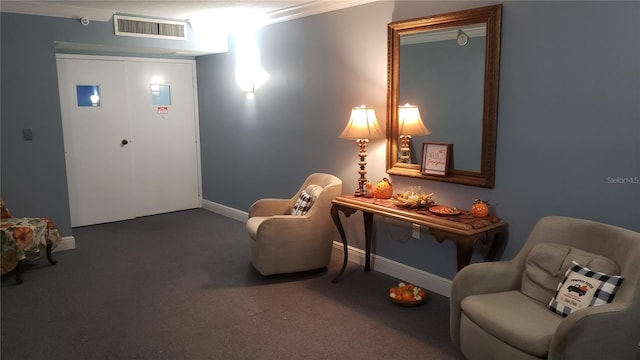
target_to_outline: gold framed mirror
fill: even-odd
[[[387,173],[395,175],[490,188],[494,188],[499,80],[501,24],[502,4],[407,20],[393,22],[388,25],[388,87],[387,110]],[[450,166],[444,177],[422,172],[422,144],[428,142],[451,144],[451,153],[447,154]],[[398,107],[406,103],[418,106],[428,134],[411,138],[407,145],[407,134],[399,133]],[[404,139],[402,151],[399,151],[401,135]]]

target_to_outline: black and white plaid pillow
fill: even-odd
[[[576,262],[572,261],[572,265],[567,271],[563,280],[559,283],[556,293],[547,306],[551,310],[563,316],[567,316],[573,311],[592,306],[596,306],[610,303],[614,297],[623,280],[622,276],[611,276],[600,272],[596,272],[586,267],[581,266]]]
[[[297,200],[292,210],[291,215],[304,215],[308,212],[311,207],[312,203],[312,197],[304,190],[303,190]]]

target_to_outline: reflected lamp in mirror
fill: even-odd
[[[420,115],[418,107],[407,103],[407,104],[398,107],[398,112],[400,147],[401,154],[400,158],[400,162],[405,163],[410,163],[410,143],[412,135],[417,136],[430,134],[430,132],[424,124]]]
[[[380,138],[385,136],[380,127],[377,120],[374,109],[362,105],[359,107],[354,107],[351,112],[350,118],[348,124],[339,136],[339,138],[356,140],[359,150],[358,155],[360,159],[359,164],[360,169],[358,172],[360,176],[358,180],[358,187],[355,192],[354,196],[365,196],[366,178],[366,162],[365,160],[367,155],[366,148],[369,139]]]

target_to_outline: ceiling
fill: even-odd
[[[203,0],[199,1],[159,0],[101,1],[103,0],[65,1],[48,0],[40,1],[14,0],[0,0],[0,10],[4,12],[78,19],[107,22],[111,20],[114,14],[169,20],[186,21],[192,26],[202,27],[212,23],[224,30],[224,43],[204,50],[191,50],[167,48],[137,47],[56,41],[56,51],[76,53],[127,54],[134,54],[172,56],[196,56],[226,51],[226,34],[231,28],[240,25],[251,25],[255,26],[284,21],[373,2],[378,0],[229,0]],[[214,43],[213,38],[208,38]]]
[[[84,18],[97,21],[108,21],[114,13],[121,14],[168,19],[189,20],[207,15],[231,14],[248,17],[263,16],[263,23],[278,22],[359,5],[378,0],[279,0],[235,0],[167,1],[147,0],[123,1],[51,1],[1,0],[0,5],[0,11],[8,12],[47,16],[74,18]]]

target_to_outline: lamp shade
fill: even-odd
[[[399,106],[398,110],[399,132],[397,132],[401,135],[428,135],[431,133],[424,124],[421,118],[418,107],[410,104],[406,104],[402,106]]]
[[[339,136],[339,138],[352,139],[371,139],[384,137],[384,134],[380,128],[373,108],[366,107],[364,104],[359,107],[354,107],[351,112],[351,116],[347,125],[343,131]]]

